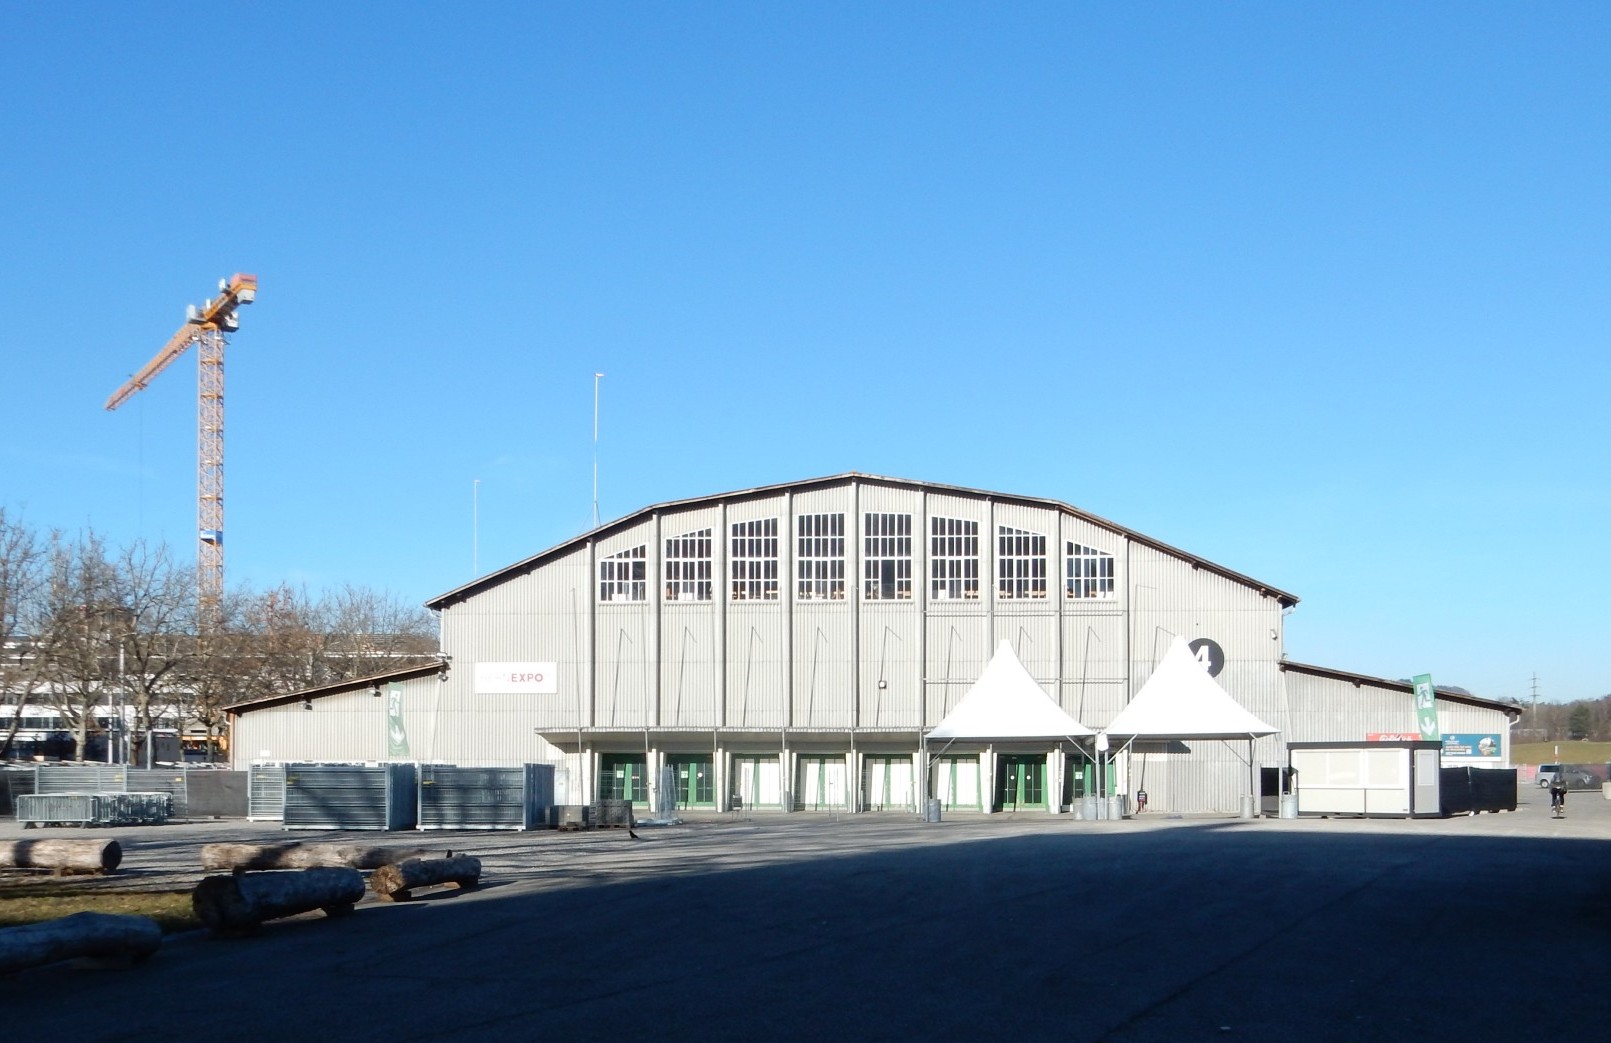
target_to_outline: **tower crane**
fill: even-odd
[[[111,395],[104,405],[109,412],[118,408],[195,343],[198,360],[198,470],[197,516],[198,539],[197,576],[198,599],[204,626],[211,623],[223,592],[223,535],[224,435],[223,412],[224,373],[223,366],[226,335],[239,330],[238,308],[255,300],[257,285],[256,275],[238,274],[219,282],[219,295],[200,306],[188,305],[186,320],[156,356]]]

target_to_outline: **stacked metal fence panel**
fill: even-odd
[[[125,792],[128,788],[128,769],[122,765],[52,765],[36,767],[35,792],[41,794],[85,794],[115,792]]]
[[[418,776],[414,763],[396,763],[373,766],[302,764],[285,765],[284,828],[289,829],[401,830],[415,828],[418,822]]]
[[[601,799],[591,805],[589,815],[593,828],[631,828],[635,822],[631,801],[620,799]]]
[[[88,794],[165,793],[171,796],[166,817],[188,818],[188,770],[181,767],[161,769],[137,769],[122,765],[42,765],[34,769],[34,792],[40,794]]]
[[[173,805],[172,793],[43,793],[22,795],[18,798],[17,819],[25,825],[120,825],[159,824],[168,821]]]
[[[422,765],[420,771],[418,828],[423,829],[528,829],[548,827],[554,796],[555,767],[547,764],[528,764],[518,768],[476,768],[434,765]]]
[[[426,765],[421,767],[418,825],[420,829],[522,829],[525,819],[525,783],[523,770],[519,768],[478,768]]]
[[[36,793],[21,795],[17,798],[17,820],[24,825],[89,825],[96,821],[96,795],[85,793]]]
[[[168,792],[126,792],[96,794],[96,824],[112,825],[160,824],[166,822],[174,812],[175,796]]]
[[[189,816],[189,772],[183,768],[162,769],[129,769],[127,773],[127,791],[142,793],[166,793],[172,796],[171,817],[186,820]]]
[[[286,777],[285,766],[278,764],[251,764],[248,769],[248,799],[247,817],[249,821],[282,821],[284,816]]]

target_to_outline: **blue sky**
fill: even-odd
[[[1564,699],[1604,695],[1611,364],[1611,8],[1596,4],[349,4],[8,4],[0,12],[0,349],[5,365],[0,501],[36,525],[160,539],[193,553],[196,365],[188,357],[114,414],[100,406],[226,274],[255,271],[261,291],[227,352],[227,568],[231,584],[371,585],[420,601],[587,529],[592,515],[593,372],[601,370],[600,509],[606,519],[660,501],[852,470],[1061,499],[1301,596],[1286,642],[1291,659],[1395,678],[1421,672],[1491,697]]]

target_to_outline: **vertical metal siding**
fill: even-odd
[[[920,665],[916,658],[921,622],[918,606],[908,601],[878,602],[864,602],[860,621],[861,637],[860,687],[861,695],[859,727],[872,729],[889,728],[915,729],[921,725],[921,704]]]
[[[727,534],[722,531],[722,511],[714,507],[668,514],[661,517],[659,545],[656,549],[656,572],[663,577],[666,541],[707,529],[711,529],[711,601],[665,601],[665,580],[658,581],[651,595],[661,599],[659,653],[659,726],[667,728],[711,728],[719,725],[718,680],[720,673],[720,643],[718,639],[722,609],[729,592],[723,569]]]
[[[982,673],[992,651],[987,645],[988,621],[984,605],[967,605],[939,610],[940,603],[934,603],[926,621],[926,650],[928,659],[925,676],[926,699],[925,726],[937,725],[957,704]]]
[[[820,602],[808,601],[795,604],[793,645],[794,649],[792,723],[796,728],[851,728],[853,669],[851,651],[851,611],[847,602]]]
[[[745,602],[732,603],[728,615],[725,716],[728,728],[782,728],[786,723],[783,698],[786,671],[784,619],[782,606],[774,602]]]
[[[1412,692],[1385,687],[1363,680],[1357,685],[1350,680],[1315,675],[1298,670],[1288,670],[1281,673],[1292,708],[1292,724],[1284,738],[1292,742],[1362,741],[1372,732],[1417,732],[1418,728]],[[1508,761],[1510,745],[1510,717],[1501,709],[1487,709],[1441,698],[1436,700],[1440,727],[1445,733],[1497,733],[1502,736],[1503,752]]]

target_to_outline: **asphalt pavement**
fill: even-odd
[[[1436,820],[1174,818],[1150,813],[1133,820],[1085,822],[1065,816],[951,814],[937,824],[898,814],[708,816],[682,825],[579,833],[286,833],[273,824],[232,821],[93,831],[0,829],[0,838],[115,834],[125,848],[124,872],[86,886],[189,886],[201,878],[199,848],[204,842],[309,840],[449,848],[483,858],[484,887],[394,904],[367,899],[351,917],[311,916],[269,924],[253,937],[219,940],[202,931],[170,938],[149,962],[115,972],[61,964],[0,980],[0,1023],[12,1039],[64,1036],[75,1040],[390,1041],[632,1038],[722,1040],[852,1039],[1265,1040],[1603,1039],[1611,1022],[1611,997],[1598,978],[1611,963],[1611,803],[1596,792],[1572,794],[1565,820],[1550,818],[1547,794],[1524,788],[1519,811]]]

